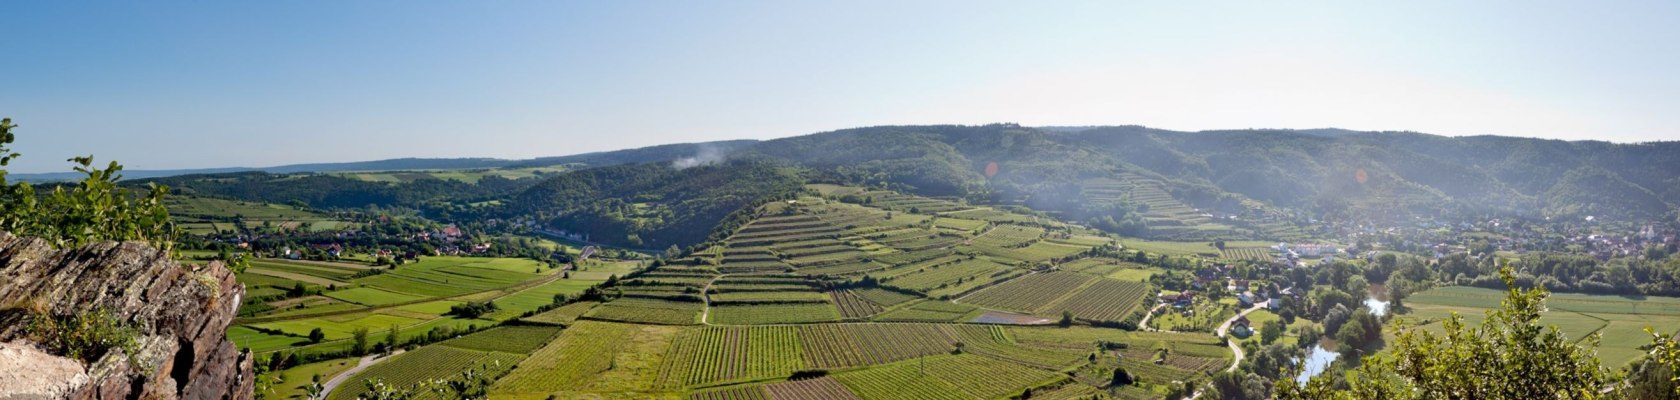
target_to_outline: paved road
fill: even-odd
[[[381,357],[380,355],[369,355],[361,358],[356,366],[342,372],[329,380],[323,385],[322,398],[332,393],[335,388],[342,384],[351,377],[365,369],[377,363],[390,358],[390,356]],[[393,356],[403,353],[403,350],[398,350],[390,355]]]
[[[1237,318],[1244,316],[1263,307],[1260,303],[1256,305],[1243,311],[1222,323],[1216,331],[1217,336],[1221,337],[1225,337],[1230,327]],[[1234,354],[1233,364],[1225,371],[1233,371],[1239,366],[1245,355],[1237,340],[1227,340],[1228,344]]]

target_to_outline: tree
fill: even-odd
[[[390,351],[394,352],[397,347],[399,340],[399,325],[392,324],[386,338],[386,348]]]
[[[1274,342],[1283,335],[1285,328],[1283,321],[1279,320],[1268,320],[1262,324],[1261,331],[1261,344],[1268,345]]]
[[[1302,348],[1308,348],[1317,345],[1324,335],[1318,326],[1311,325],[1307,325],[1300,328],[1297,333],[1299,338],[1298,345]]]
[[[1338,332],[1343,324],[1346,323],[1351,316],[1351,311],[1346,307],[1339,304],[1328,311],[1323,320],[1324,332],[1331,334]]]
[[[1128,386],[1134,383],[1134,378],[1123,368],[1116,368],[1113,373],[1111,379],[1111,386]]]
[[[356,355],[364,355],[368,353],[370,345],[369,338],[369,330],[365,327],[359,327],[353,331],[353,343],[352,352]]]
[[[374,378],[363,380],[366,390],[364,394],[358,396],[358,400],[407,400],[415,398],[417,394],[415,389],[419,387],[413,387],[406,389],[397,387],[396,385],[385,383],[382,378]]]
[[[1654,358],[1650,358],[1637,361],[1630,366],[1627,381],[1626,397],[1631,399],[1680,400],[1680,386],[1677,386],[1673,369]]]
[[[325,336],[321,328],[317,327],[312,329],[309,333],[308,338],[311,344],[318,343],[324,340]]]
[[[489,313],[499,310],[499,307],[493,301],[483,302],[470,301],[466,303],[452,306],[450,310],[446,315],[452,315],[469,319],[474,319]]]
[[[1622,398],[1623,385],[1617,384],[1609,370],[1600,365],[1595,353],[1599,336],[1594,334],[1579,342],[1565,337],[1556,326],[1541,326],[1540,317],[1547,294],[1545,288],[1523,289],[1515,284],[1515,274],[1507,266],[1498,273],[1509,288],[1502,307],[1488,311],[1486,321],[1478,328],[1466,328],[1463,316],[1455,315],[1443,322],[1444,335],[1437,336],[1421,329],[1400,329],[1389,354],[1369,356],[1347,381],[1347,389],[1336,389],[1327,375],[1315,377],[1302,387],[1287,377],[1277,380],[1279,399],[1436,399],[1441,398],[1520,399],[1563,398],[1582,399]],[[1659,336],[1653,354],[1662,354],[1663,338]]]
[[[314,374],[311,379],[311,383],[305,386],[306,398],[313,400],[322,398],[324,393],[322,393],[325,389],[321,381],[321,374]]]
[[[1343,324],[1334,336],[1342,344],[1344,353],[1350,353],[1361,348],[1365,345],[1364,340],[1367,334],[1364,325],[1359,323],[1354,322]]]
[[[1645,373],[1659,376],[1667,375],[1667,385],[1671,390],[1672,397],[1680,397],[1680,338],[1647,328],[1647,332],[1653,337],[1653,343],[1649,351],[1650,356],[1649,363],[1659,364],[1661,371],[1653,371]],[[1635,386],[1648,386],[1636,381]],[[1643,378],[1651,378],[1647,376]]]
[[[1221,371],[1212,375],[1211,393],[1206,393],[1216,399],[1239,400],[1257,400],[1270,398],[1272,384],[1258,375],[1251,373]]]
[[[1074,322],[1074,315],[1069,310],[1064,310],[1062,314],[1062,318],[1059,322],[1060,327],[1070,327]]]

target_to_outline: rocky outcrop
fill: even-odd
[[[225,336],[245,292],[231,271],[216,261],[204,266],[183,266],[147,244],[135,242],[93,244],[77,249],[54,250],[46,241],[0,232],[0,399],[251,399],[254,379],[251,353],[239,351]],[[115,348],[90,364],[44,353],[41,347],[30,341],[26,325],[30,315],[46,312],[55,315],[85,315],[102,309],[136,328],[138,348],[132,355]]]

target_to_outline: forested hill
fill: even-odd
[[[581,170],[546,180],[514,196],[504,211],[514,217],[531,216],[546,226],[558,227],[589,236],[589,240],[640,248],[664,248],[672,245],[687,246],[701,242],[732,213],[798,192],[804,181],[797,170],[766,163],[735,161],[677,169],[670,163],[629,164]]]
[[[1625,144],[1547,140],[1491,136],[1449,137],[1406,132],[1361,132],[1341,130],[1249,130],[1182,132],[1137,127],[1035,128],[1001,124],[981,126],[892,126],[850,129],[762,142],[741,151],[736,157],[768,157],[809,165],[835,168],[839,174],[858,180],[897,183],[923,194],[960,196],[1006,202],[1017,201],[1062,211],[1088,214],[1094,201],[1111,200],[1115,207],[1139,208],[1157,189],[1190,206],[1236,213],[1259,203],[1328,215],[1375,219],[1437,214],[1443,211],[1513,213],[1562,217],[1593,215],[1632,218],[1670,218],[1680,200],[1680,142]],[[988,179],[983,172],[990,162],[998,163],[997,175]]]

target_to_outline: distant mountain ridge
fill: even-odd
[[[142,179],[180,176],[250,172],[263,172],[277,174],[417,170],[449,170],[538,167],[578,163],[597,166],[644,162],[648,160],[675,160],[695,154],[704,148],[714,148],[728,151],[756,142],[756,140],[730,140],[726,141],[658,145],[641,148],[524,159],[470,158],[402,158],[368,161],[296,164],[267,167],[235,167],[161,170],[123,170],[126,179]],[[12,173],[7,178],[24,181],[45,182],[79,179],[84,175],[74,172],[55,172],[51,173]]]
[[[1020,203],[1062,212],[1073,218],[1129,214],[1113,208],[1124,208],[1157,221],[1167,216],[1150,214],[1143,200],[1163,200],[1157,190],[1192,208],[1240,213],[1254,202],[1293,209],[1312,209],[1323,215],[1392,221],[1444,211],[1467,213],[1514,213],[1538,216],[1612,216],[1649,219],[1673,216],[1680,201],[1680,142],[1621,144],[1592,141],[1568,141],[1492,136],[1449,137],[1410,132],[1366,132],[1337,129],[1174,131],[1135,126],[1031,128],[1008,123],[979,126],[887,126],[850,129],[765,141],[744,149],[740,156],[775,158],[798,164],[834,169],[856,180],[899,183],[920,194]],[[982,174],[992,162],[999,166],[996,177]],[[1113,203],[1109,210],[1093,209],[1097,201]]]
[[[1645,223],[1680,219],[1680,142],[1623,144],[1488,136],[1449,137],[1410,132],[1366,132],[1335,129],[1174,131],[1137,126],[1031,128],[1013,124],[860,127],[764,141],[747,140],[678,144],[527,160],[465,159],[411,159],[274,167],[278,173],[379,169],[515,168],[569,165],[568,171],[519,179],[486,178],[476,182],[424,179],[398,184],[327,175],[291,176],[261,172],[156,178],[183,193],[332,208],[372,205],[426,208],[442,214],[518,219],[532,217],[555,228],[590,231],[637,247],[694,244],[721,218],[745,205],[786,194],[791,180],[877,187],[986,205],[1023,205],[1058,218],[1129,236],[1195,241],[1240,238],[1287,241],[1306,238],[1326,220],[1350,224],[1411,224],[1420,218],[1585,218]],[[502,205],[480,209],[460,205],[494,201]]]

